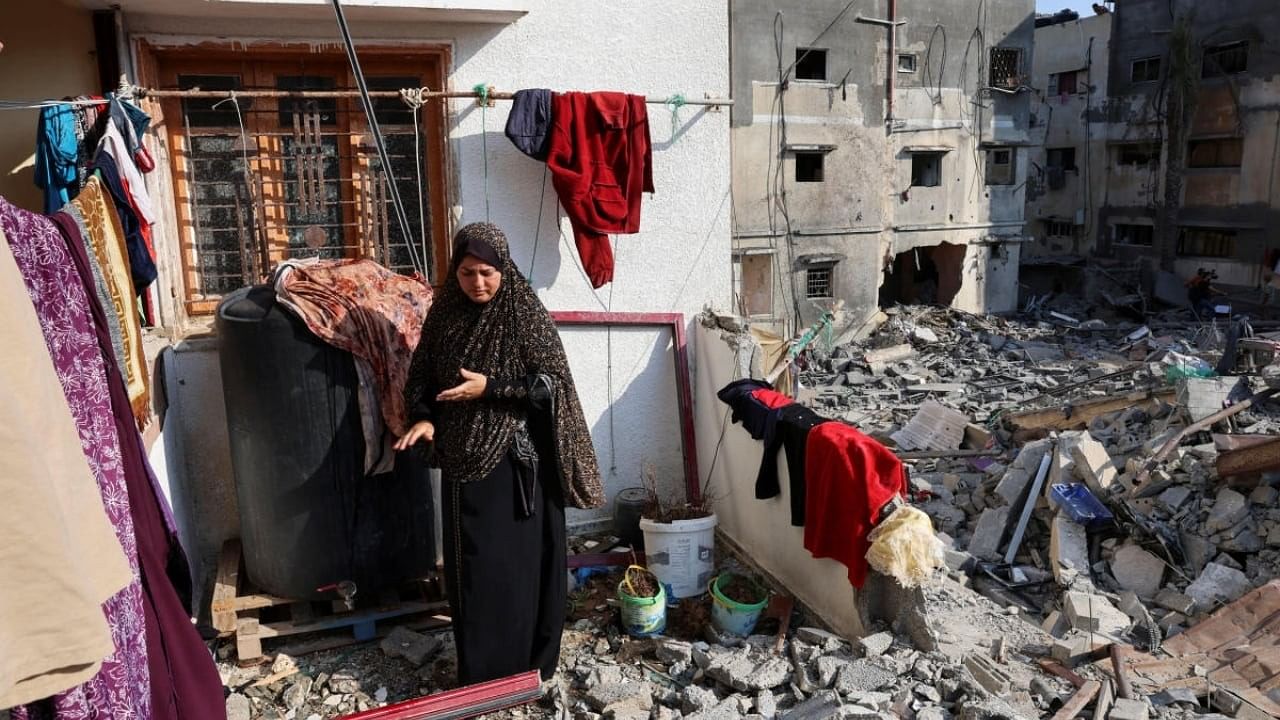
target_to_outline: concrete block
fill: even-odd
[[[1149,706],[1145,700],[1140,700],[1117,698],[1114,702],[1110,711],[1107,716],[1108,720],[1148,720],[1149,714]]]
[[[1222,410],[1233,397],[1240,398],[1246,397],[1251,393],[1247,381],[1242,377],[1230,376],[1209,378],[1187,378],[1179,381],[1177,399],[1179,403],[1185,407],[1193,422],[1199,421]]]
[[[1165,563],[1158,557],[1134,544],[1127,544],[1117,550],[1111,562],[1111,572],[1121,587],[1132,591],[1142,598],[1152,598],[1161,589],[1165,567]]]
[[[1205,528],[1208,533],[1217,533],[1232,527],[1249,517],[1250,512],[1248,501],[1243,495],[1228,488],[1223,488],[1218,492],[1206,523]]]
[[[1069,591],[1063,595],[1064,613],[1074,629],[1087,632],[1097,632],[1116,635],[1124,632],[1131,623],[1129,617],[1113,605],[1105,596],[1073,591]]]
[[[973,676],[977,683],[992,694],[998,696],[1008,693],[1011,685],[1011,678],[992,660],[984,656],[970,654],[965,657],[963,664]]]
[[[1155,505],[1171,515],[1176,513],[1189,501],[1194,492],[1189,488],[1181,485],[1169,488],[1157,496]]]
[[[988,508],[984,510],[975,526],[968,548],[970,554],[982,560],[997,561],[1001,559],[1000,548],[1010,520],[1011,509],[1008,505],[997,508]]]
[[[1090,652],[1091,648],[1090,640],[1086,635],[1072,631],[1060,638],[1055,639],[1051,651],[1052,657],[1060,662],[1067,663],[1074,657]]]
[[[1085,527],[1060,514],[1054,517],[1051,527],[1050,554],[1052,569],[1059,585],[1071,586],[1081,579],[1090,586],[1087,535]]]
[[[1158,606],[1171,611],[1185,615],[1190,615],[1194,612],[1195,604],[1195,600],[1189,596],[1175,591],[1171,588],[1166,588],[1158,592],[1155,598],[1155,602]]]
[[[1274,507],[1280,492],[1275,487],[1267,485],[1260,485],[1252,491],[1249,496],[1249,500],[1252,504],[1262,506],[1268,508]]]
[[[1054,610],[1047,615],[1045,619],[1041,624],[1041,628],[1055,638],[1060,638],[1070,627],[1066,619],[1059,610]]]
[[[1088,433],[1084,433],[1072,450],[1076,476],[1096,493],[1105,496],[1115,480],[1118,473],[1105,447]]]
[[[1041,440],[1024,445],[1014,462],[996,487],[995,493],[1001,497],[1006,505],[1017,505],[1020,498],[1034,479],[1046,452],[1053,452],[1053,442],[1049,440]]]
[[[1243,572],[1217,563],[1209,563],[1197,579],[1187,587],[1186,594],[1195,601],[1197,612],[1212,611],[1218,602],[1229,603],[1239,598],[1252,589],[1252,584]]]

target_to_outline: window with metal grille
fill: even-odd
[[[1070,237],[1074,236],[1074,230],[1075,226],[1070,222],[1064,221],[1048,220],[1044,222],[1046,235],[1050,237]]]
[[[829,265],[809,266],[806,271],[806,297],[810,299],[821,299],[833,297],[832,279],[833,275],[833,267]]]
[[[796,61],[794,71],[794,77],[798,80],[823,81],[827,80],[827,50],[815,48],[796,48]]]
[[[430,100],[416,115],[398,96],[374,98],[374,107],[408,221],[408,237],[401,227],[353,79],[342,52],[292,55],[279,49],[262,53],[214,51],[205,56],[158,53],[160,84],[166,90],[233,90],[261,95],[235,98],[178,97],[161,99],[173,166],[188,313],[209,313],[223,294],[264,279],[275,265],[287,258],[370,258],[398,272],[414,273],[413,253],[421,259],[426,277],[437,283],[447,259],[443,104]],[[373,56],[362,62],[372,92],[443,85],[441,52],[398,50],[394,57]]]
[[[1193,140],[1188,143],[1186,166],[1190,168],[1223,168],[1240,167],[1242,163],[1242,138],[1216,138],[1214,139]]]
[[[1049,75],[1047,94],[1051,96],[1057,95],[1074,94],[1083,88],[1078,82],[1080,71],[1070,71],[1061,73],[1053,73]]]
[[[1116,165],[1125,166],[1138,166],[1159,165],[1161,149],[1160,143],[1129,143],[1115,146]]]
[[[822,182],[825,152],[795,152],[795,182]]]
[[[997,47],[990,49],[989,57],[990,77],[990,86],[1000,88],[1017,88],[1021,83],[1021,48],[1003,48]]]
[[[988,148],[986,152],[986,185],[1012,185],[1014,181],[1015,171],[1014,153],[1012,148]]]
[[[1152,246],[1154,229],[1152,225],[1117,223],[1112,226],[1114,243],[1120,245]]]
[[[935,152],[913,152],[911,156],[911,187],[935,187],[941,185],[941,168],[943,153]]]
[[[1075,147],[1066,147],[1064,148],[1051,148],[1047,149],[1047,157],[1046,162],[1048,167],[1053,168],[1059,168],[1063,170],[1077,171]]]
[[[1179,234],[1177,252],[1178,256],[1225,258],[1233,257],[1235,253],[1236,238],[1237,234],[1235,230],[1229,229],[1194,227],[1182,227]]]
[[[1162,59],[1158,56],[1150,57],[1132,60],[1130,70],[1130,79],[1132,83],[1151,82],[1156,82],[1159,78]]]
[[[1204,51],[1202,66],[1202,77],[1209,78],[1220,75],[1235,74],[1246,72],[1248,63],[1248,43],[1243,41],[1229,43],[1206,47]]]

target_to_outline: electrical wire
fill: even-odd
[[[935,42],[938,36],[941,35],[942,45],[938,75],[936,85],[936,91],[932,96],[934,104],[941,106],[943,102],[942,88],[945,74],[947,54],[947,39],[945,26],[939,23],[935,27],[931,34],[926,50],[925,59],[925,86],[927,91],[933,85],[932,70],[932,55]]]
[[[332,0],[338,25],[366,115],[369,128],[374,140],[379,159],[380,168],[387,178],[391,196],[397,219],[407,248],[410,248],[410,259],[416,270],[424,276],[427,276],[425,265],[412,241],[409,221],[391,165],[384,138],[380,130],[365,77],[361,69],[349,28],[347,24],[340,0]]]

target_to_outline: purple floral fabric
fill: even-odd
[[[50,717],[68,720],[108,718],[142,720],[151,717],[151,694],[143,602],[136,540],[120,447],[103,360],[89,308],[89,298],[60,232],[49,218],[19,209],[0,197],[0,222],[38,315],[45,339],[90,465],[101,492],[107,514],[128,559],[134,581],[103,605],[116,649],[93,679],[46,701],[10,711],[16,720]]]

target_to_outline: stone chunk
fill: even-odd
[[[1058,583],[1065,586],[1079,585],[1090,588],[1093,584],[1088,579],[1089,563],[1087,534],[1085,528],[1064,515],[1060,514],[1054,517],[1051,528],[1050,553],[1054,575]]]
[[[1148,720],[1149,714],[1149,707],[1146,701],[1130,699],[1116,698],[1108,715],[1108,720]]]
[[[249,698],[244,695],[237,693],[233,693],[226,698],[225,705],[225,709],[228,720],[250,720],[251,716],[251,704]]]
[[[656,649],[656,656],[659,661],[668,664],[682,663],[687,664],[692,662],[692,644],[676,640],[665,639],[660,641]]]
[[[1067,663],[1074,657],[1088,653],[1091,649],[1091,644],[1088,637],[1081,633],[1070,631],[1062,637],[1055,639],[1051,649],[1051,656],[1060,662]]]
[[[1170,588],[1164,588],[1155,596],[1155,601],[1157,605],[1168,610],[1185,615],[1189,615],[1194,612],[1195,604],[1195,600],[1187,595],[1177,592]]]
[[[1104,596],[1070,591],[1064,594],[1064,613],[1074,629],[1089,632],[1096,632],[1117,635],[1125,631],[1131,623],[1129,617],[1111,604],[1110,600]]]
[[[381,643],[380,648],[389,657],[401,657],[416,666],[421,666],[439,651],[443,645],[443,641],[435,636],[424,635],[407,629],[403,627],[396,627]]]
[[[780,720],[827,720],[836,716],[840,709],[842,702],[838,694],[828,690],[817,693],[808,699],[780,715]]]
[[[1184,506],[1193,494],[1192,490],[1185,486],[1180,485],[1169,488],[1156,497],[1155,505],[1170,514],[1174,514]]]
[[[1252,491],[1249,497],[1249,501],[1253,504],[1269,508],[1276,506],[1277,499],[1280,493],[1275,487],[1268,485],[1260,485]]]
[[[603,712],[605,709],[628,700],[636,700],[643,704],[647,700],[652,707],[652,690],[648,682],[624,682],[616,683],[602,684],[587,690],[585,696],[587,703],[598,712]]]
[[[1129,590],[1144,598],[1153,597],[1161,588],[1166,564],[1158,557],[1134,544],[1127,544],[1116,551],[1111,563],[1112,573],[1122,588]]]
[[[1214,562],[1208,564],[1198,578],[1186,589],[1186,594],[1194,600],[1198,611],[1210,611],[1218,602],[1229,603],[1239,598],[1252,589],[1252,585],[1246,575],[1240,571]]]
[[[881,655],[885,652],[893,645],[894,637],[891,633],[885,632],[881,632],[861,638],[858,642],[866,656],[877,656]]]
[[[696,685],[689,685],[684,690],[681,696],[681,706],[684,713],[704,712],[714,708],[720,701],[712,690]]]
[[[1006,505],[998,508],[989,508],[985,509],[977,522],[968,546],[968,553],[981,560],[996,561],[1002,559],[999,550],[1008,525],[1011,512],[1011,507]]]
[[[1206,533],[1217,533],[1232,527],[1249,517],[1249,507],[1247,499],[1239,493],[1227,488],[1223,488],[1218,493],[1205,525]]]
[[[1118,474],[1105,447],[1088,432],[1082,434],[1078,443],[1071,449],[1077,477],[1096,493],[1104,497]]]
[[[893,684],[898,678],[896,673],[880,666],[866,661],[855,661],[842,669],[836,680],[835,689],[844,696],[854,696],[863,693],[875,691]]]
[[[1195,706],[1199,706],[1199,700],[1195,692],[1188,688],[1169,688],[1150,697],[1151,703],[1159,707],[1172,705],[1185,704]]]
[[[777,699],[771,691],[762,691],[756,696],[755,703],[755,713],[768,720],[770,720],[776,716],[778,711]]]

